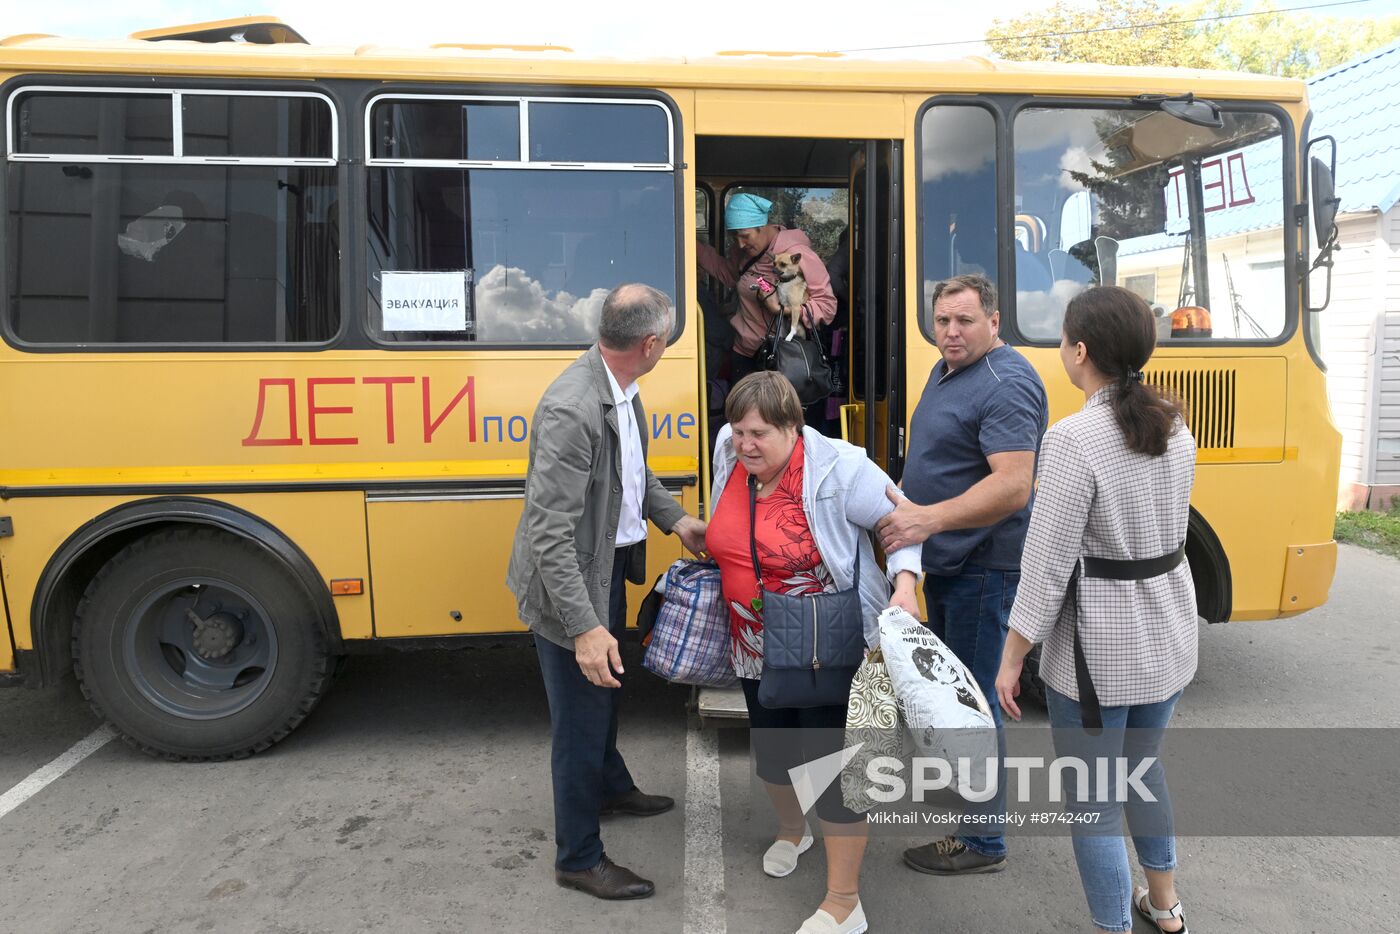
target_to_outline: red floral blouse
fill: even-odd
[[[720,568],[723,594],[730,611],[733,668],[740,678],[758,679],[761,675],[763,654],[761,609],[756,609],[753,602],[760,594],[750,550],[750,521],[748,473],[741,465],[736,467],[712,515],[707,534],[707,546]],[[774,492],[757,501],[755,536],[764,588],[787,594],[801,595],[835,590],[834,584],[821,558],[804,511],[802,501],[804,449],[800,438]]]

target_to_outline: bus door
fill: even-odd
[[[0,579],[0,675],[13,670],[15,666],[14,659],[11,629],[8,615],[7,600],[5,599],[3,581]]]
[[[901,143],[896,140],[869,140],[852,156],[850,170],[850,324],[848,402],[843,413],[843,432],[849,442],[860,445],[896,480],[900,475],[905,446],[905,404],[898,389],[904,382],[901,325],[903,318],[902,234]]]

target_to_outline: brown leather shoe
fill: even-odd
[[[556,870],[556,882],[562,887],[578,889],[600,899],[613,900],[639,899],[651,896],[655,888],[653,882],[642,878],[631,871],[614,863],[604,853],[598,864],[587,870],[579,871]]]
[[[907,849],[904,853],[904,860],[907,865],[920,872],[935,875],[961,875],[999,872],[1006,868],[1006,856],[992,857],[983,855],[968,848],[953,836],[948,836],[925,845]]]
[[[628,792],[604,802],[600,809],[600,815],[618,814],[618,813],[644,817],[654,816],[671,810],[675,805],[674,799],[666,796],[645,794],[635,787]]]

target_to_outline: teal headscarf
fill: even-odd
[[[731,198],[726,206],[725,217],[726,228],[731,231],[760,227],[768,223],[769,213],[772,207],[772,201],[750,193],[741,193]]]

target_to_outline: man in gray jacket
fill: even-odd
[[[625,625],[625,582],[644,583],[647,519],[668,533],[675,532],[693,553],[704,550],[705,523],[686,514],[646,466],[648,432],[635,381],[658,364],[674,325],[669,300],[662,292],[642,284],[625,284],[609,293],[602,310],[599,342],[566,369],[544,392],[532,422],[525,502],[508,570],[508,584],[517,599],[520,618],[533,631],[550,708],[558,883],[606,899],[648,897],[654,890],[653,883],[612,862],[604,852],[599,830],[600,813],[659,814],[675,806],[672,798],[644,794],[637,788],[616,745],[622,666],[617,642]]]

